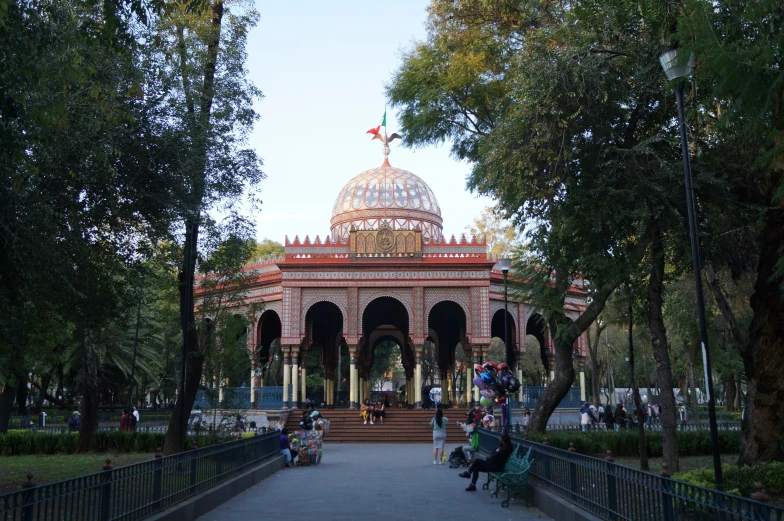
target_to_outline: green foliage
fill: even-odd
[[[46,455],[51,454],[72,453],[76,450],[78,433],[53,434],[43,432],[33,433],[29,431],[10,431],[6,434],[0,434],[0,456],[25,455],[29,454]],[[157,448],[163,446],[165,434],[159,433],[106,431],[96,431],[93,436],[91,442],[91,450],[98,452],[155,452]],[[194,441],[200,447],[218,443],[219,439],[216,435],[201,435],[189,438],[189,442]]]
[[[565,450],[569,448],[569,444],[573,443],[578,452],[582,454],[598,456],[604,456],[609,449],[615,457],[635,457],[639,455],[638,432],[630,430],[624,430],[619,432],[596,431],[582,432],[549,432],[544,435],[535,433],[528,434],[527,438],[533,441],[542,442],[546,436],[549,445]],[[709,431],[678,431],[677,436],[679,452],[685,455],[712,455],[712,449]],[[725,454],[737,454],[740,446],[740,431],[721,431],[719,435],[720,451]],[[662,457],[662,443],[661,432],[646,432],[645,436],[647,453],[648,457]]]
[[[775,496],[784,496],[784,462],[772,462],[750,466],[723,465],[722,470],[724,485],[727,492],[748,497],[754,490],[754,482],[760,482],[768,493]],[[712,468],[706,467],[682,473],[675,474],[673,478],[681,481],[708,488],[714,488],[714,472]]]

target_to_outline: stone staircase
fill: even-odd
[[[383,425],[378,422],[365,425],[358,410],[336,409],[320,409],[319,412],[330,421],[330,431],[325,439],[325,443],[368,443],[391,444],[395,443],[418,444],[432,443],[432,429],[429,422],[434,416],[435,410],[388,409]],[[465,433],[456,423],[465,421],[467,409],[446,409],[443,415],[450,420],[447,425],[447,445],[464,445],[468,443]],[[301,410],[294,410],[290,414],[286,425],[290,432],[298,430]]]

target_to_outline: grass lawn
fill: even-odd
[[[707,455],[705,456],[682,456],[679,458],[680,466],[679,472],[685,472],[702,467],[708,467],[713,468],[713,461],[712,456]],[[640,462],[639,458],[624,458],[615,458],[615,463],[638,469],[640,468]],[[650,472],[658,474],[662,471],[662,458],[649,458],[649,462]],[[723,454],[721,458],[723,464],[735,464],[738,458],[738,454]],[[674,473],[674,468],[669,470]]]
[[[87,453],[89,454],[67,455],[63,454],[38,456],[34,455],[0,457],[0,494],[10,492],[21,489],[22,482],[26,480],[27,473],[32,473],[35,484],[40,485],[101,471],[106,458],[110,459],[113,467],[117,467],[155,458],[153,453],[125,453],[121,454],[101,453]]]

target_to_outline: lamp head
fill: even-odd
[[[661,65],[669,81],[689,76],[693,68],[695,61],[695,57],[694,53],[687,54],[681,49],[672,49],[661,55],[659,59]]]
[[[502,258],[498,260],[498,264],[501,270],[504,274],[508,273],[509,270],[511,266],[511,259],[506,258]]]

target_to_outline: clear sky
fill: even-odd
[[[400,64],[402,50],[425,37],[426,0],[404,0],[399,2],[288,0],[258,0],[256,5],[261,17],[260,22],[250,35],[248,65],[250,77],[266,96],[256,106],[261,119],[256,125],[250,144],[264,160],[263,169],[268,178],[261,185],[262,210],[256,217],[258,239],[267,238],[282,242],[285,236],[327,236],[334,201],[343,185],[358,173],[382,165],[381,144],[365,132],[379,122],[385,106],[384,86]],[[433,190],[441,207],[445,236],[458,236],[491,201],[468,192],[465,187],[470,165],[451,159],[448,144],[416,150],[405,149],[396,140],[391,146],[390,163],[420,176]],[[387,120],[390,133],[399,130],[394,112],[389,108]]]

